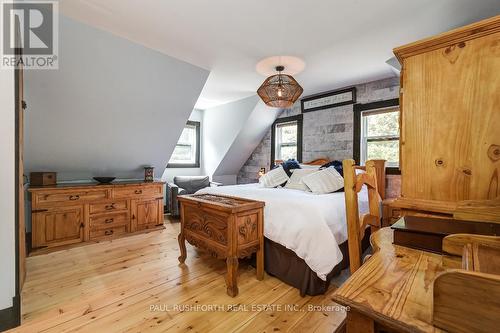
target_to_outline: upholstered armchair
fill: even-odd
[[[208,176],[177,176],[173,178],[173,182],[167,184],[168,204],[168,210],[173,217],[178,217],[180,213],[179,210],[179,203],[177,199],[179,195],[193,194],[199,190],[207,187],[214,186],[221,186],[221,183],[213,182],[210,181]]]

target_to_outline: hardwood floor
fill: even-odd
[[[22,296],[23,325],[14,330],[20,332],[172,332],[275,332],[279,331],[302,332],[334,332],[345,317],[345,311],[336,309],[330,295],[336,287],[331,287],[327,295],[302,298],[297,290],[266,274],[264,281],[257,281],[255,274],[255,269],[243,261],[239,270],[239,282],[240,294],[234,298],[227,296],[224,283],[225,261],[215,259],[189,245],[186,265],[179,265],[177,258],[179,254],[177,239],[180,224],[166,221],[166,229],[120,239],[82,246],[27,258],[27,274]]]

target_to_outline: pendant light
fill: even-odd
[[[271,107],[282,108],[290,108],[303,92],[303,88],[298,83],[291,75],[283,74],[284,66],[278,66],[275,68],[278,73],[267,78],[262,84],[257,91],[258,94],[265,104]]]

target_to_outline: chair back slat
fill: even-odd
[[[361,265],[362,261],[361,257],[362,253],[361,243],[364,235],[366,226],[370,225],[371,231],[373,232],[379,229],[381,220],[380,211],[380,204],[385,194],[385,189],[380,189],[378,185],[379,179],[383,178],[385,180],[385,160],[373,160],[367,161],[365,167],[356,166],[354,160],[343,160],[344,184],[348,238],[348,242],[350,269],[353,274]],[[360,217],[358,202],[358,194],[364,185],[368,190],[369,213]],[[365,170],[365,172],[357,175],[355,170]]]

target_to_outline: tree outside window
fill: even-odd
[[[379,110],[371,110],[362,112],[361,117],[361,138],[360,143],[361,163],[364,164],[367,160],[376,159],[386,159],[388,167],[399,167],[399,107]]]

